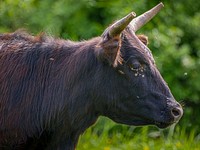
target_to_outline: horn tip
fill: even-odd
[[[165,7],[164,6],[163,2],[161,2],[157,5],[160,5],[161,7]]]
[[[135,12],[131,12],[130,14],[132,17],[136,17],[136,13]]]

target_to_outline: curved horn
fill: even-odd
[[[135,32],[148,22],[164,7],[163,3],[162,2],[160,3],[148,11],[139,16],[132,20],[130,24],[132,27],[134,32]]]
[[[128,25],[136,15],[134,12],[129,13],[128,15],[114,23],[114,24],[110,26],[106,32],[108,32],[109,36],[112,37],[119,35]]]

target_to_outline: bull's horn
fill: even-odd
[[[126,16],[123,18],[119,20],[109,27],[107,33],[108,31],[109,36],[112,37],[119,35],[128,25],[133,19],[136,15],[134,12],[129,13],[127,16]]]
[[[135,32],[148,22],[161,10],[161,8],[165,7],[164,6],[162,2],[160,3],[148,11],[139,16],[132,20],[130,24],[132,27],[134,32]]]

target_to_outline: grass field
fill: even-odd
[[[146,126],[144,127],[137,127],[121,125],[115,123],[107,119],[102,117],[97,123],[97,124],[87,130],[80,138],[77,150],[200,150],[200,135],[196,134],[195,129],[193,129],[186,133],[186,128],[179,126],[180,125],[173,126],[167,129],[161,130],[155,127]]]

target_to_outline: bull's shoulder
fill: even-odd
[[[36,46],[37,48],[43,45],[44,46],[51,46],[54,44],[56,44],[56,40],[53,40],[53,38],[51,37],[46,36],[44,33],[39,33],[38,35],[34,36],[25,31],[19,30],[16,31],[12,33],[8,33],[0,34],[0,53],[12,53],[18,51],[22,51],[29,49],[27,50],[34,49]],[[53,41],[55,42],[53,44],[52,40]]]
[[[33,36],[27,32],[23,30],[17,30],[17,31],[10,33],[8,33],[0,34],[0,42],[3,43],[10,43],[14,42],[12,43],[17,42],[15,43],[20,42],[43,42],[45,39],[44,33],[40,33],[36,36]]]

